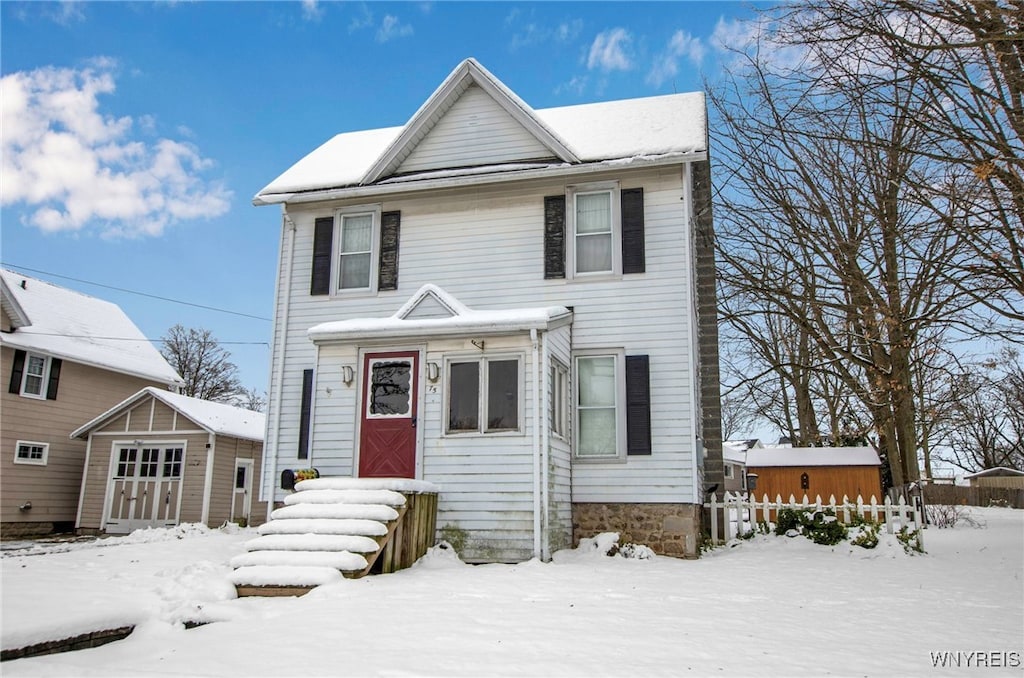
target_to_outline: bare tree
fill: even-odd
[[[237,405],[245,409],[257,412],[264,412],[267,404],[267,397],[265,391],[260,391],[255,388],[244,388],[241,393],[236,399]]]
[[[245,394],[238,377],[238,368],[230,359],[230,353],[222,348],[209,330],[183,327],[180,323],[170,328],[161,339],[163,346],[160,352],[184,380],[182,394],[216,402],[232,403]]]
[[[1024,367],[1016,350],[1006,348],[996,358],[968,368],[950,380],[946,395],[946,401],[952,405],[944,427],[944,444],[940,449],[939,458],[966,471],[972,472],[1001,466],[1024,470]]]
[[[858,70],[858,91],[870,97],[887,87],[896,63],[899,69],[920,79],[923,86],[910,93],[915,111],[914,123],[933,142],[906,149],[920,158],[940,162],[947,179],[933,186],[939,198],[931,204],[948,217],[948,225],[969,248],[966,256],[957,262],[970,277],[959,277],[961,292],[1006,320],[1024,321],[1024,98],[1024,4],[1017,0],[896,0],[892,2],[849,2],[845,0],[810,0],[791,6],[781,20],[799,28],[798,43],[811,45],[827,69],[846,70],[855,52]],[[1004,326],[1001,333],[1020,338],[1021,325]]]
[[[931,84],[915,67],[900,61],[900,50],[870,35],[860,43],[819,40],[820,13],[834,10],[832,0],[821,0],[793,10],[788,5],[774,11],[773,21],[723,86],[711,92],[712,105],[719,118],[718,162],[726,179],[716,208],[723,315],[736,331],[756,345],[770,342],[772,352],[785,347],[785,355],[763,355],[766,365],[793,391],[798,419],[816,418],[809,432],[819,438],[820,414],[799,401],[815,402],[814,386],[827,384],[833,404],[856,399],[870,422],[869,437],[877,441],[897,486],[918,478],[918,415],[915,394],[922,378],[915,370],[923,344],[932,344],[953,328],[966,328],[977,301],[961,293],[975,252],[957,223],[964,220],[969,204],[949,197],[959,195],[964,175],[951,173],[947,162],[919,150],[950,143],[919,119],[930,114]],[[779,47],[795,49],[798,61],[779,60]],[[834,433],[844,418],[835,409],[826,425]],[[752,314],[770,322],[749,323]],[[765,333],[775,324],[784,334]]]

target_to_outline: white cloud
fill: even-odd
[[[49,5],[44,14],[52,20],[59,24],[67,26],[74,22],[85,21],[85,15],[83,9],[85,3],[74,0],[62,0],[54,6]]]
[[[411,25],[407,24],[402,24],[396,15],[386,15],[376,33],[376,40],[381,43],[386,42],[394,38],[405,37],[413,34],[413,29]]]
[[[587,61],[587,68],[592,70],[597,68],[605,72],[616,70],[630,70],[633,64],[629,53],[632,37],[626,29],[619,27],[599,33],[591,45]]]
[[[320,21],[324,14],[324,9],[319,4],[318,0],[302,0],[301,4],[302,8],[302,15],[304,19],[311,21]]]
[[[373,14],[364,2],[359,7],[359,12],[357,16],[354,16],[349,25],[348,29],[350,33],[358,31],[367,28],[372,27],[375,23]]]
[[[558,85],[553,92],[557,95],[564,93],[574,94],[579,97],[583,93],[586,87],[588,80],[587,76],[574,76],[569,82]]]
[[[582,29],[583,23],[581,19],[566,20],[552,26],[537,22],[533,20],[534,12],[530,13],[529,18],[521,16],[520,10],[515,9],[505,17],[505,25],[513,29],[510,46],[513,51],[523,47],[547,43],[568,43],[577,38]]]
[[[657,87],[675,76],[679,69],[679,59],[686,57],[694,66],[699,66],[705,54],[705,48],[701,40],[682,30],[677,30],[673,35],[664,51],[658,55],[646,79],[648,83]]]
[[[12,73],[0,79],[0,122],[3,126],[0,205],[23,204],[30,209],[23,221],[47,232],[95,230],[106,236],[129,237],[160,235],[166,227],[178,221],[223,215],[229,208],[231,193],[219,182],[209,182],[201,175],[214,164],[189,143],[162,138],[147,144],[132,137],[134,127],[148,133],[156,128],[153,116],[115,118],[101,112],[99,96],[115,93],[115,80],[109,59],[80,70],[48,68]]]
[[[719,19],[709,41],[717,51],[734,55],[736,64],[748,61],[743,57],[756,51],[760,61],[783,69],[806,67],[807,50],[801,47],[783,44],[772,39],[772,27],[768,21],[763,19],[753,20],[731,20]]]

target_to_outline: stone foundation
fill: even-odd
[[[618,532],[620,536],[619,544],[632,543],[646,545],[660,555],[684,558],[698,558],[701,528],[701,510],[697,505],[681,503],[665,504],[611,503],[574,503],[572,507],[573,529],[573,546],[578,545],[580,539],[591,537],[603,532]]]

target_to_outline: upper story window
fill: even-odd
[[[564,194],[546,196],[543,203],[544,231],[543,267],[545,279],[584,279],[642,273],[646,271],[644,209],[644,193],[642,187],[621,189],[617,181],[568,186]]]
[[[583,276],[621,273],[621,215],[618,184],[594,184],[570,188],[568,194],[570,198],[569,218],[572,236],[569,251],[572,264],[570,268],[574,276]]]
[[[341,208],[333,215],[314,218],[310,286],[310,295],[325,295],[374,292],[397,289],[399,241],[401,214],[397,211],[382,212],[379,205]]]
[[[29,397],[40,398],[46,398],[46,385],[49,368],[50,359],[45,356],[30,353],[26,356],[21,390],[21,395]]]
[[[352,290],[371,290],[373,280],[373,249],[375,225],[375,212],[355,214],[340,214],[338,218],[339,222],[340,243],[338,287],[339,291]]]

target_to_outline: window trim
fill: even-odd
[[[622,276],[622,233],[621,190],[619,181],[607,181],[568,186],[566,190],[566,234],[568,242],[566,249],[566,279],[578,279],[582,280]],[[605,271],[577,272],[577,244],[578,236],[576,229],[577,197],[581,195],[589,195],[599,193],[609,193],[611,230],[610,234],[612,262],[611,270]]]
[[[331,255],[331,293],[337,296],[351,296],[376,294],[378,290],[382,204],[371,204],[369,205],[357,205],[337,209],[334,213],[333,248]],[[369,253],[370,261],[368,276],[368,286],[356,288],[343,288],[341,284],[343,249],[343,231],[345,218],[370,215],[372,222]]]
[[[38,353],[26,352],[22,374],[22,379],[19,391],[19,395],[23,397],[43,400],[47,399],[48,384],[52,365],[52,357]],[[30,362],[33,357],[42,358],[43,362],[42,374],[40,375],[40,392],[37,394],[26,391],[26,384],[30,376],[37,376],[29,374],[29,368]]]
[[[49,443],[37,441],[17,440],[15,448],[14,464],[21,464],[39,466],[46,466],[48,462]],[[22,446],[42,447],[42,455],[41,459],[22,458],[20,454]]]
[[[549,419],[549,431],[551,436],[559,440],[568,441],[570,437],[571,424],[572,418],[570,414],[573,405],[571,392],[570,368],[557,358],[552,358],[550,365],[550,405],[548,413]]]
[[[580,462],[591,463],[625,462],[627,458],[626,403],[625,364],[626,353],[624,348],[613,348],[609,349],[590,349],[573,352],[572,393],[572,415],[573,459]],[[615,361],[615,388],[616,394],[615,411],[616,433],[616,453],[612,455],[580,455],[578,447],[580,439],[579,392],[580,381],[579,372],[579,359],[598,358],[600,357],[612,357]]]
[[[478,353],[452,354],[444,356],[444,389],[441,436],[454,438],[479,437],[524,436],[526,430],[524,425],[525,385],[524,367],[525,363],[525,354],[516,352],[482,355]],[[501,429],[492,431],[487,429],[488,412],[487,408],[489,371],[485,368],[489,361],[497,362],[515,360],[517,364],[517,425],[515,429]],[[449,429],[451,384],[451,364],[456,363],[473,363],[478,362],[478,425],[477,430],[453,431]]]

